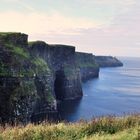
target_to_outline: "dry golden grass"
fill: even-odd
[[[61,123],[55,124],[43,123],[38,125],[30,124],[26,125],[28,126],[17,126],[9,127],[11,126],[0,127],[0,140],[132,140],[137,138],[138,136],[138,129],[140,125],[140,116],[139,114],[137,115],[133,115],[125,117],[120,118],[109,116],[111,117],[104,117],[97,119],[92,119],[94,120],[88,122],[84,121],[82,121],[74,123]]]

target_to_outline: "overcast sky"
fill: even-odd
[[[7,32],[12,31],[17,32],[21,32],[29,34],[29,40],[43,40],[50,44],[54,43],[61,44],[68,44],[76,46],[76,50],[79,51],[91,52],[97,55],[103,55],[126,56],[140,56],[140,0],[0,0],[0,32]]]

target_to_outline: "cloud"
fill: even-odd
[[[17,2],[22,0],[2,0],[0,1],[12,2]]]
[[[140,4],[138,0],[137,3],[130,8],[126,13],[122,13],[121,15],[115,16],[112,22],[113,23],[108,26],[103,26],[95,27],[87,28],[89,29],[83,28],[79,29],[79,34],[74,36],[72,35],[62,35],[62,34],[42,37],[42,34],[36,37],[41,38],[49,42],[56,43],[61,43],[70,44],[76,46],[78,51],[92,52],[95,54],[123,56],[140,56],[139,54],[140,50],[140,27],[139,29],[140,21]]]
[[[3,31],[17,31],[26,32],[32,34],[36,33],[49,34],[77,34],[79,29],[83,28],[86,29],[100,26],[103,24],[97,21],[93,21],[85,18],[72,18],[64,16],[63,15],[58,13],[59,12],[55,12],[52,14],[43,13],[35,12],[31,12],[28,14],[21,13],[11,11],[13,12],[1,12],[0,15],[1,22],[0,23],[0,30]]]
[[[93,7],[95,8],[93,9],[98,8],[102,11],[104,9],[105,9],[103,14],[107,12],[108,10],[111,14],[112,12],[114,16],[117,15],[124,13],[127,13],[125,12],[129,11],[130,8],[137,3],[137,0],[76,0],[80,3],[82,3],[86,8],[86,6],[89,7]]]
[[[116,0],[118,1],[112,0],[93,0],[95,1],[91,0],[77,0],[77,1],[81,2],[79,1],[87,3],[93,4],[97,3],[95,4],[104,4],[109,5],[107,4],[112,5],[117,5],[115,6],[120,5],[131,5],[136,3],[136,0]]]
[[[8,4],[13,4],[19,7],[21,7],[29,11],[30,11],[34,12],[35,10],[31,5],[30,7],[29,3],[27,3],[22,0],[0,0],[7,3]]]

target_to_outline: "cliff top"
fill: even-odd
[[[21,32],[0,32],[0,37],[2,35],[6,35],[17,34],[21,34]]]
[[[77,52],[76,52],[75,55],[76,53],[76,61],[77,65],[81,67],[82,68],[87,67],[98,68],[98,65],[95,61],[95,59],[92,53]]]
[[[31,55],[29,50],[28,47],[28,35],[22,33],[6,32],[1,32],[0,35],[0,76],[4,76],[19,77],[24,77],[26,76],[31,77],[35,74],[41,74],[45,72],[50,72],[48,66],[48,65],[43,59],[39,57],[35,57]]]
[[[88,55],[86,56],[94,55],[91,53],[80,52],[76,52],[76,55],[84,55],[82,56]]]
[[[29,36],[23,33],[17,32],[0,32],[0,43],[3,44],[10,43],[18,45],[27,45],[28,37]]]
[[[54,47],[54,48],[58,47],[62,47],[62,48],[66,47],[71,48],[75,48],[75,47],[70,45],[56,44],[48,44],[44,41],[39,40],[35,41],[32,41],[28,42],[28,43],[30,47],[33,46],[37,46],[35,45],[40,46],[41,45],[46,46],[47,45],[49,47]]]
[[[74,46],[68,45],[56,44],[49,44],[50,47],[65,47],[76,48]]]
[[[35,41],[29,41],[28,43],[29,47],[36,46],[40,46],[41,45],[45,46],[48,45],[46,42],[39,40]]]
[[[13,36],[13,37],[18,36],[16,37],[20,36],[19,37],[23,35],[29,36],[28,35],[20,32],[0,32],[0,38],[10,37]]]
[[[97,63],[98,63],[100,67],[110,67],[123,66],[123,63],[115,57],[111,56],[95,56],[95,59]]]

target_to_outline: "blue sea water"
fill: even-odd
[[[121,116],[125,114],[136,113],[140,113],[140,58],[126,58],[120,57],[122,58],[118,58],[123,62],[124,66],[123,67],[111,68],[101,68],[99,78],[95,79],[92,79],[82,84],[83,92],[84,94],[82,99],[70,101],[63,101],[59,106],[60,114],[63,120],[64,119],[73,122],[73,121],[77,121],[81,119],[89,120],[93,118],[94,117],[102,116],[111,115]]]

